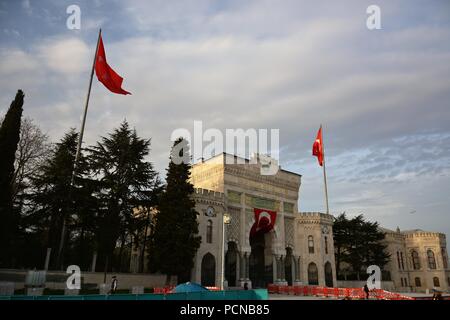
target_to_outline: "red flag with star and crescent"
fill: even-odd
[[[274,211],[263,209],[254,208],[254,217],[255,221],[250,231],[250,238],[252,238],[257,235],[266,233],[272,230],[274,227],[276,220],[277,213]]]
[[[105,87],[114,93],[126,95],[131,93],[124,90],[122,87],[123,78],[114,71],[108,64],[106,59],[106,55],[101,35],[100,35],[97,55],[95,61],[95,70],[98,80],[103,83]]]
[[[324,154],[323,149],[322,130],[322,126],[321,126],[317,134],[317,136],[312,148],[312,154],[313,156],[317,156],[318,160],[320,166],[323,166]]]

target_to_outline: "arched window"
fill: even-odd
[[[212,230],[213,224],[211,220],[208,220],[207,222],[206,239],[207,243],[212,243]]]
[[[401,266],[402,268],[400,269],[404,270],[404,265],[403,252],[400,252]]]
[[[309,285],[318,285],[318,269],[316,264],[312,262],[311,262],[308,267],[308,281]]]
[[[420,277],[416,277],[415,280],[415,286],[417,287],[421,287],[421,281]]]
[[[441,252],[443,261],[443,265],[444,269],[447,269],[448,267],[448,259],[445,248],[441,248]]]
[[[328,254],[328,239],[326,235],[324,239],[325,243],[325,254]]]
[[[400,260],[400,255],[399,251],[395,252],[397,253],[397,258],[398,268],[400,271],[401,267]]]
[[[427,252],[428,264],[430,269],[436,269],[436,262],[434,252],[432,250],[428,250]]]
[[[438,277],[434,277],[433,280],[433,285],[436,287],[440,287],[440,282]]]
[[[308,236],[308,245],[309,253],[312,254],[314,253],[314,240],[312,235]]]
[[[325,285],[328,287],[333,287],[333,276],[331,264],[330,262],[327,262],[324,267],[325,279]]]
[[[415,270],[419,270],[421,268],[420,264],[420,260],[419,255],[417,251],[413,250],[411,253],[412,260],[413,264],[413,269]]]

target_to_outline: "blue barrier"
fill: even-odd
[[[207,291],[183,293],[155,294],[124,294],[102,295],[80,295],[76,296],[64,295],[34,296],[19,295],[11,296],[0,296],[0,300],[268,300],[268,291],[265,289],[255,289],[253,290],[241,290],[219,291]]]

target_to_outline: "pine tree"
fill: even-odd
[[[117,241],[121,241],[119,260],[114,266],[120,266],[120,257],[128,238],[136,233],[138,222],[135,211],[138,207],[147,203],[152,195],[150,191],[158,184],[158,177],[153,168],[152,163],[145,161],[150,149],[150,140],[141,139],[134,130],[130,129],[129,125],[125,120],[121,125],[106,137],[89,149],[89,161],[92,177],[98,179],[98,190],[95,194],[100,204],[98,211],[96,231],[100,253],[104,259],[103,263],[105,270],[111,269],[113,255]]]
[[[349,220],[343,213],[336,218],[333,227],[333,233],[335,250],[336,268],[339,275],[342,274],[342,264],[345,263],[349,265],[356,276],[357,280],[360,280],[360,275],[365,273],[364,269],[371,265],[377,265],[382,269],[389,261],[389,254],[385,253],[386,245],[381,241],[385,239],[385,234],[379,230],[379,226],[377,222],[366,221],[361,214]]]
[[[174,144],[167,173],[166,180],[167,185],[160,202],[159,211],[156,215],[156,219],[149,249],[149,264],[151,271],[156,272],[158,271],[167,275],[167,285],[171,280],[171,276],[176,275],[179,283],[189,280],[192,267],[193,269],[195,255],[201,243],[201,238],[198,234],[198,223],[197,218],[198,214],[195,210],[195,203],[191,197],[194,191],[193,185],[189,182],[191,165],[188,160],[176,165],[174,157],[180,158],[189,159],[189,149],[186,141],[180,138]]]
[[[72,173],[74,165],[78,136],[74,129],[70,129],[56,146],[52,152],[49,161],[41,166],[37,174],[31,179],[33,192],[28,197],[33,204],[29,217],[26,219],[31,227],[41,234],[42,244],[42,251],[41,255],[44,255],[46,248],[51,248],[53,257],[57,257],[61,238],[61,231],[64,217],[68,223],[65,241],[65,247],[68,246],[67,241],[70,236],[71,226],[78,213],[86,211],[85,204],[87,203],[86,198],[80,197],[83,191],[82,184],[82,175],[86,170],[86,165],[83,156],[80,157],[74,182],[74,186],[71,185]],[[51,266],[56,268],[56,260],[53,258]]]
[[[0,222],[0,266],[7,266],[13,263],[13,253],[17,250],[15,240],[17,235],[18,223],[18,214],[14,211],[12,197],[12,185],[14,173],[14,168],[15,156],[20,136],[20,130],[21,118],[23,110],[24,96],[22,91],[18,90],[15,98],[12,102],[0,127]]]

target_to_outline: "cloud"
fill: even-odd
[[[132,96],[113,95],[94,79],[87,125],[85,143],[92,144],[126,118],[142,137],[152,138],[151,159],[162,174],[167,165],[171,132],[177,128],[192,128],[193,120],[202,120],[205,128],[280,128],[282,151],[281,166],[303,175],[299,206],[304,211],[323,210],[323,174],[311,152],[311,146],[319,125],[323,122],[329,182],[330,206],[333,212],[364,213],[393,227],[400,226],[450,231],[447,213],[450,208],[445,186],[449,184],[450,152],[450,110],[447,105],[450,98],[450,52],[448,18],[440,5],[423,7],[412,3],[406,12],[399,3],[381,2],[383,30],[369,32],[365,26],[367,2],[356,1],[347,6],[322,2],[312,5],[303,1],[286,1],[281,5],[272,1],[230,1],[224,2],[196,1],[132,1],[107,3],[97,2],[88,17],[83,13],[82,30],[77,33],[51,35],[29,43],[25,48],[0,46],[0,113],[8,105],[17,87],[26,89],[26,111],[57,141],[69,127],[79,127],[81,113],[83,109],[94,47],[95,29],[102,24],[108,62],[124,79],[123,87],[132,92]],[[430,213],[436,221],[417,218],[405,222],[403,212],[410,212],[411,208]]]
[[[46,41],[46,43],[39,45],[37,49],[37,53],[41,59],[51,71],[58,72],[65,76],[73,76],[84,72],[89,69],[89,56],[90,50],[84,41],[76,38],[65,38],[62,39]]]
[[[21,3],[21,5],[24,10],[28,16],[31,16],[33,14],[33,10],[31,6],[31,4],[29,0],[23,0]]]

